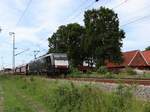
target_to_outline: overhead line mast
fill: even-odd
[[[14,74],[15,70],[15,48],[16,50],[15,45],[15,33],[13,32],[9,32],[9,35],[12,36],[13,42],[13,47],[12,45],[13,49],[13,52],[12,55],[13,53],[12,58],[12,69]]]

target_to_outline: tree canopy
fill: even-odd
[[[122,45],[122,41],[125,37],[125,35],[124,31],[119,28],[119,19],[117,14],[112,10],[107,8],[101,7],[98,9],[94,9],[86,11],[84,17],[84,26],[79,25],[78,23],[74,23],[60,26],[56,32],[49,38],[49,52],[66,52],[68,55],[69,59],[73,66],[78,66],[76,65],[82,64],[83,60],[88,60],[88,62],[92,62],[96,63],[97,67],[101,66],[106,64],[105,61],[110,61],[118,63],[122,61],[121,49]]]
[[[96,9],[86,11],[84,17],[85,28],[86,32],[85,47],[86,51],[89,53],[89,57],[90,57],[94,59],[97,66],[104,65],[105,65],[105,61],[107,60],[119,63],[122,59],[121,56],[122,39],[125,38],[125,34],[124,31],[119,28],[119,19],[116,13],[112,10],[107,8],[101,7],[101,8],[96,10]]]
[[[148,48],[145,48],[146,52],[148,50],[150,50],[150,46],[146,47]]]
[[[71,63],[72,63],[73,66],[76,66],[82,63],[84,56],[83,58],[84,53],[82,51],[82,41],[84,34],[85,31],[84,27],[83,27],[76,23],[72,23],[74,24],[69,24],[65,26],[64,25],[60,26],[56,32],[57,33],[54,33],[51,37],[50,39],[49,37],[49,48],[50,46],[49,52],[65,52],[67,53]]]

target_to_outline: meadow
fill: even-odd
[[[135,98],[132,94],[131,88],[124,88],[124,86],[120,85],[117,90],[116,92],[109,93],[105,91],[103,91],[91,84],[83,84],[81,83],[77,84],[70,81],[60,80],[53,80],[38,76],[18,76],[4,75],[0,75],[0,94],[0,98],[4,100],[0,100],[0,111],[7,112],[150,112],[150,104],[149,102],[141,101]]]

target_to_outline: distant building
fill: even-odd
[[[112,62],[108,62],[107,64],[107,68],[110,69],[121,69],[127,67],[142,69],[146,69],[150,70],[150,50],[148,51],[144,51],[134,50],[136,51],[123,52],[122,54],[123,62],[120,64],[116,64]]]

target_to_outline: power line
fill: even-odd
[[[30,50],[31,49],[26,49],[14,55],[17,56],[25,52]]]
[[[95,3],[99,1],[100,0],[96,0],[92,2],[90,4],[84,8],[86,10],[90,7],[94,5]],[[77,15],[72,18],[73,19],[77,18],[79,15],[80,17],[80,14],[84,11],[80,11]],[[107,0],[106,1],[104,5],[105,5],[109,2]],[[80,18],[78,18],[78,19],[79,19]]]
[[[94,3],[99,1],[100,0],[95,0],[88,5],[89,6],[84,7],[84,9],[86,9],[90,7],[94,4],[96,4]],[[82,11],[79,12],[75,14],[77,15],[75,15],[70,19],[69,17],[69,20],[77,18],[82,12]]]
[[[150,15],[146,15],[148,16],[144,16],[137,19],[131,21],[120,26],[123,27],[136,22],[150,17]]]
[[[74,19],[78,17],[82,12],[81,10],[80,12],[73,16],[75,17],[71,18],[72,19]],[[89,6],[90,8],[95,2],[96,1],[92,2],[87,6],[85,8],[86,10]]]
[[[142,12],[146,10],[144,9],[149,9],[150,7],[150,5],[148,5],[144,7],[133,12],[132,12],[128,14],[132,14],[132,17],[127,20],[135,19],[135,16],[134,15],[137,15],[136,11],[137,12]],[[140,17],[138,16],[136,16],[136,17]],[[124,20],[125,20],[125,19],[124,18]]]
[[[73,12],[72,10],[73,14],[71,14],[68,18],[72,17],[74,14],[75,13],[79,10],[79,8],[86,4],[87,0],[86,0],[80,4]]]
[[[129,1],[127,0],[123,0],[122,2],[112,8],[114,9],[118,8],[123,5],[127,2]]]
[[[86,10],[89,6],[90,7],[96,2],[94,1],[92,2],[87,6],[85,8]],[[74,17],[76,17],[82,13],[82,11],[81,11]]]
[[[19,25],[19,24],[23,18],[28,9],[31,4],[32,0],[29,0],[25,9],[19,19],[16,24],[16,26]]]
[[[106,0],[104,4],[103,5],[104,7],[108,4],[109,0]]]

